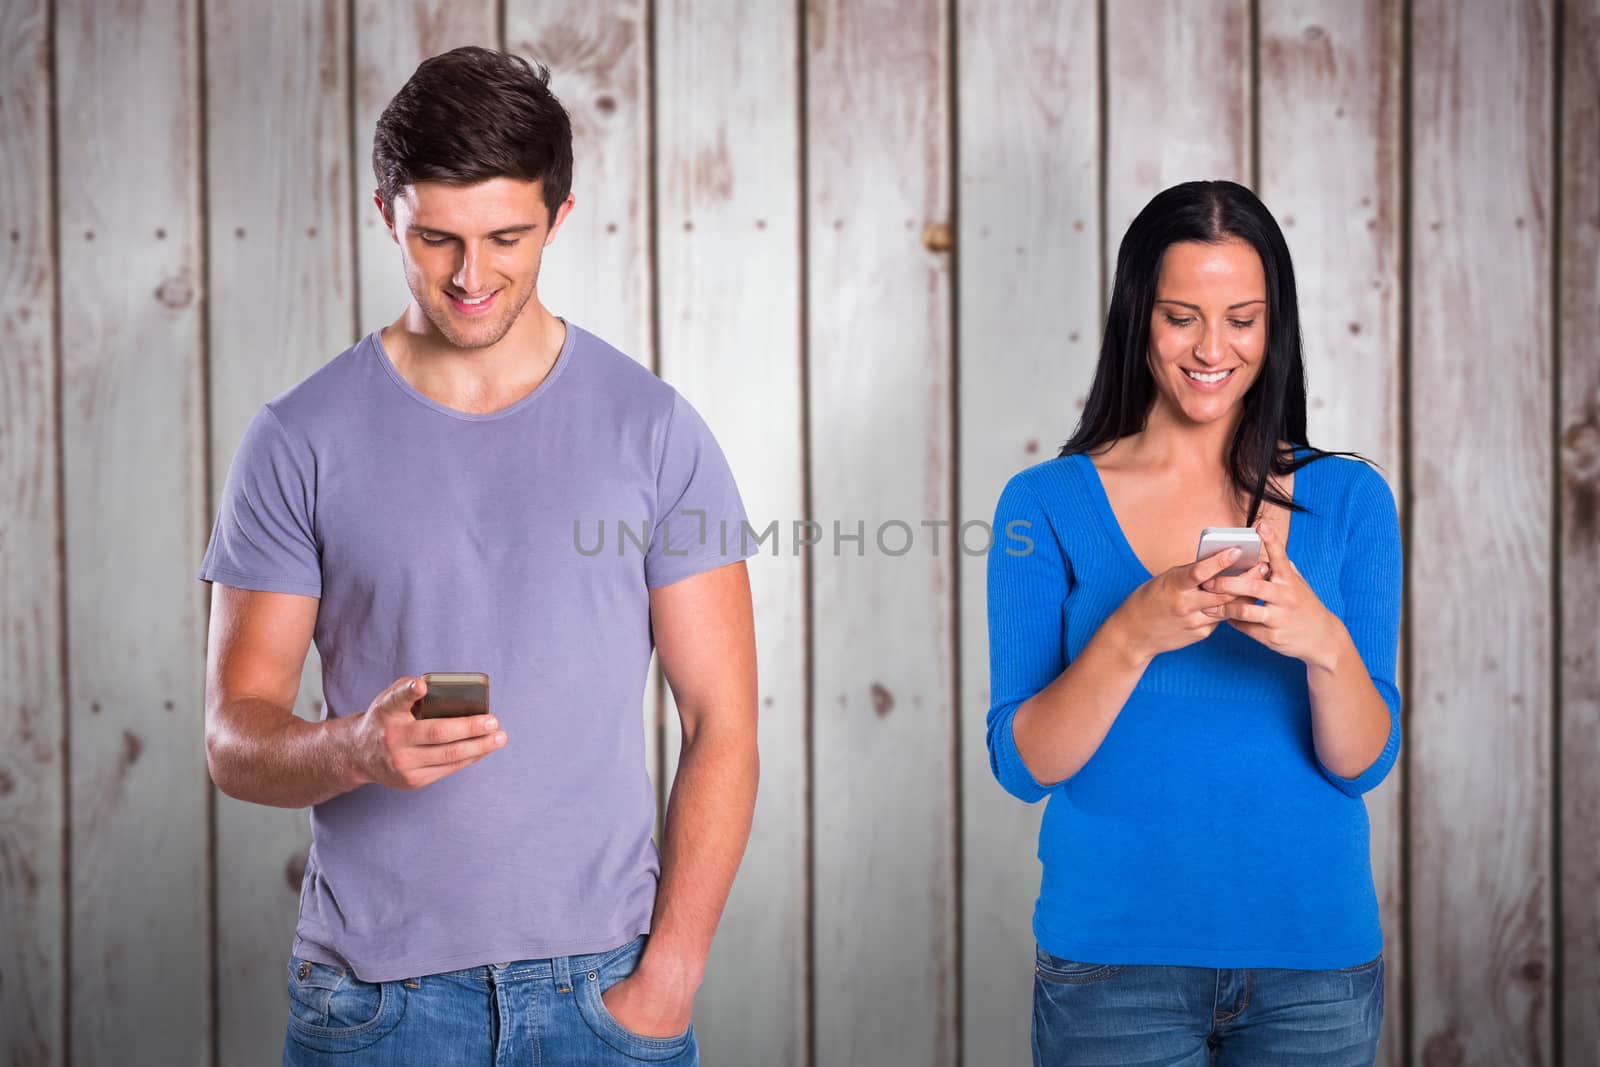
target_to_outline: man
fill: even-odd
[[[231,797],[283,807],[312,806],[313,836],[289,970],[290,1013],[283,1062],[359,1064],[699,1062],[690,1014],[713,934],[750,831],[757,779],[754,643],[739,495],[724,457],[703,421],[674,390],[598,339],[547,311],[536,292],[541,255],[572,208],[570,120],[547,86],[548,72],[501,53],[468,47],[426,60],[379,118],[373,153],[377,205],[397,244],[413,299],[393,325],[367,337],[257,412],[231,467],[200,577],[214,583],[207,675],[207,756],[213,781]],[[658,856],[639,707],[653,644],[682,719],[682,751]],[[483,671],[491,677],[490,711],[461,718],[416,718],[430,671]],[[327,714],[316,724],[291,714],[311,638],[321,653]]]

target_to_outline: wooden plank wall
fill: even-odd
[[[1594,754],[1600,751],[1600,599],[1594,595],[1600,588],[1600,0],[1564,0],[1558,38],[1562,81],[1558,104],[1560,151],[1556,325],[1558,392],[1560,526],[1555,546],[1560,643],[1558,686],[1560,864],[1556,874],[1561,906],[1556,914],[1560,960],[1554,983],[1558,1039],[1567,1050],[1600,1049],[1600,952],[1600,851],[1600,777],[1594,773]]]
[[[1468,5],[1418,0],[1412,30],[1410,374],[1411,406],[1411,788],[1407,794],[1412,823],[1411,886],[1414,1050],[1427,1063],[1545,1064],[1553,1059],[1552,765],[1554,626],[1552,607],[1552,136],[1552,3],[1529,0],[1488,0]],[[1485,585],[1494,589],[1491,615],[1484,612]]]
[[[1027,1063],[1037,811],[1002,795],[987,770],[983,559],[957,548],[961,522],[988,520],[1005,477],[1059,448],[1087,393],[1117,241],[1150,194],[1186,177],[1249,181],[1282,221],[1300,276],[1313,441],[1371,456],[1396,490],[1409,547],[1404,760],[1368,802],[1390,970],[1382,1064],[1588,1065],[1600,1043],[1600,845],[1600,220],[1600,0],[1198,0],[1180,5],[1151,0],[810,0],[771,7],[724,0],[407,0],[163,0],[140,6],[17,0],[0,13],[0,612],[0,1059],[25,1064],[276,1063],[286,1008],[282,976],[308,834],[306,815],[236,804],[207,786],[200,735],[206,594],[193,578],[228,461],[254,409],[404,307],[398,256],[371,203],[371,125],[420,59],[464,42],[501,46],[546,63],[575,123],[577,208],[545,260],[544,299],[675,383],[719,434],[758,530],[776,519],[779,540],[752,564],[761,669],[763,781],[753,842],[726,913],[696,1015],[707,1064],[972,1066]],[[678,757],[673,707],[650,694],[643,712],[663,790]],[[319,662],[312,653],[296,710],[320,714]],[[797,550],[809,518],[821,544]]]
[[[0,675],[5,704],[0,717],[0,1036],[0,1051],[9,1062],[59,1063],[64,1052],[66,879],[65,714],[60,500],[58,487],[59,347],[56,336],[56,254],[53,180],[49,13],[46,1],[0,6],[0,146],[0,367],[0,619]]]
[[[206,600],[194,573],[207,526],[202,191],[199,12],[191,0],[170,0],[137,8],[59,2],[54,11],[57,184],[60,292],[64,295],[60,329],[63,511],[66,599],[69,850],[68,1032],[74,1062],[196,1062],[210,1055],[214,1003],[209,800],[200,723]]]
[[[815,1063],[867,1064],[887,1056],[904,1063],[943,1067],[956,1061],[957,982],[952,557],[903,547],[922,521],[951,521],[952,432],[950,48],[944,12],[932,4],[829,1],[809,5],[806,33],[808,436],[812,517],[821,520],[821,543],[812,556],[813,764]]]

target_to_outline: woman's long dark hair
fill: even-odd
[[[1113,288],[1095,377],[1078,426],[1059,452],[1061,456],[1092,451],[1145,428],[1156,390],[1148,359],[1150,324],[1163,255],[1169,244],[1186,241],[1215,244],[1235,237],[1251,245],[1260,257],[1266,278],[1267,342],[1261,371],[1243,398],[1243,413],[1229,451],[1229,476],[1238,493],[1249,498],[1248,524],[1254,525],[1263,500],[1292,511],[1304,511],[1279,489],[1275,480],[1327,455],[1355,455],[1313,449],[1306,440],[1306,390],[1295,281],[1289,250],[1278,224],[1258,198],[1245,187],[1229,181],[1193,181],[1174,186],[1156,195],[1132,222],[1119,247]],[[1295,459],[1294,447],[1309,449],[1309,455]],[[1291,450],[1280,451],[1278,441],[1289,442]]]

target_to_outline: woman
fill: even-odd
[[[1048,798],[1038,846],[1044,873],[1032,924],[1038,944],[1033,1019],[1035,1064],[1371,1065],[1383,1006],[1382,935],[1371,871],[1364,795],[1389,773],[1401,743],[1395,677],[1402,557],[1394,499],[1381,476],[1363,462],[1311,448],[1306,439],[1306,397],[1292,264],[1281,230],[1254,194],[1231,182],[1192,182],[1163,191],[1135,218],[1121,245],[1099,365],[1082,420],[1058,457],[1013,476],[998,504],[988,586],[992,705],[987,716],[990,763],[1004,788],[1027,802]],[[1260,565],[1241,577],[1222,576],[1238,550],[1194,559],[1205,526],[1256,526],[1263,542]]]

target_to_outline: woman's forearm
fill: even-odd
[[[1141,678],[1149,660],[1124,634],[1115,614],[1104,623],[1073,662],[1045,688],[1018,706],[1012,726],[1017,753],[1039,784],[1051,786],[1076,774],[1094,755]]]
[[[1341,624],[1323,656],[1305,660],[1311,708],[1314,747],[1319,760],[1328,771],[1346,779],[1356,779],[1374,763],[1384,751],[1392,726],[1388,706],[1378,691],[1346,629]]]

